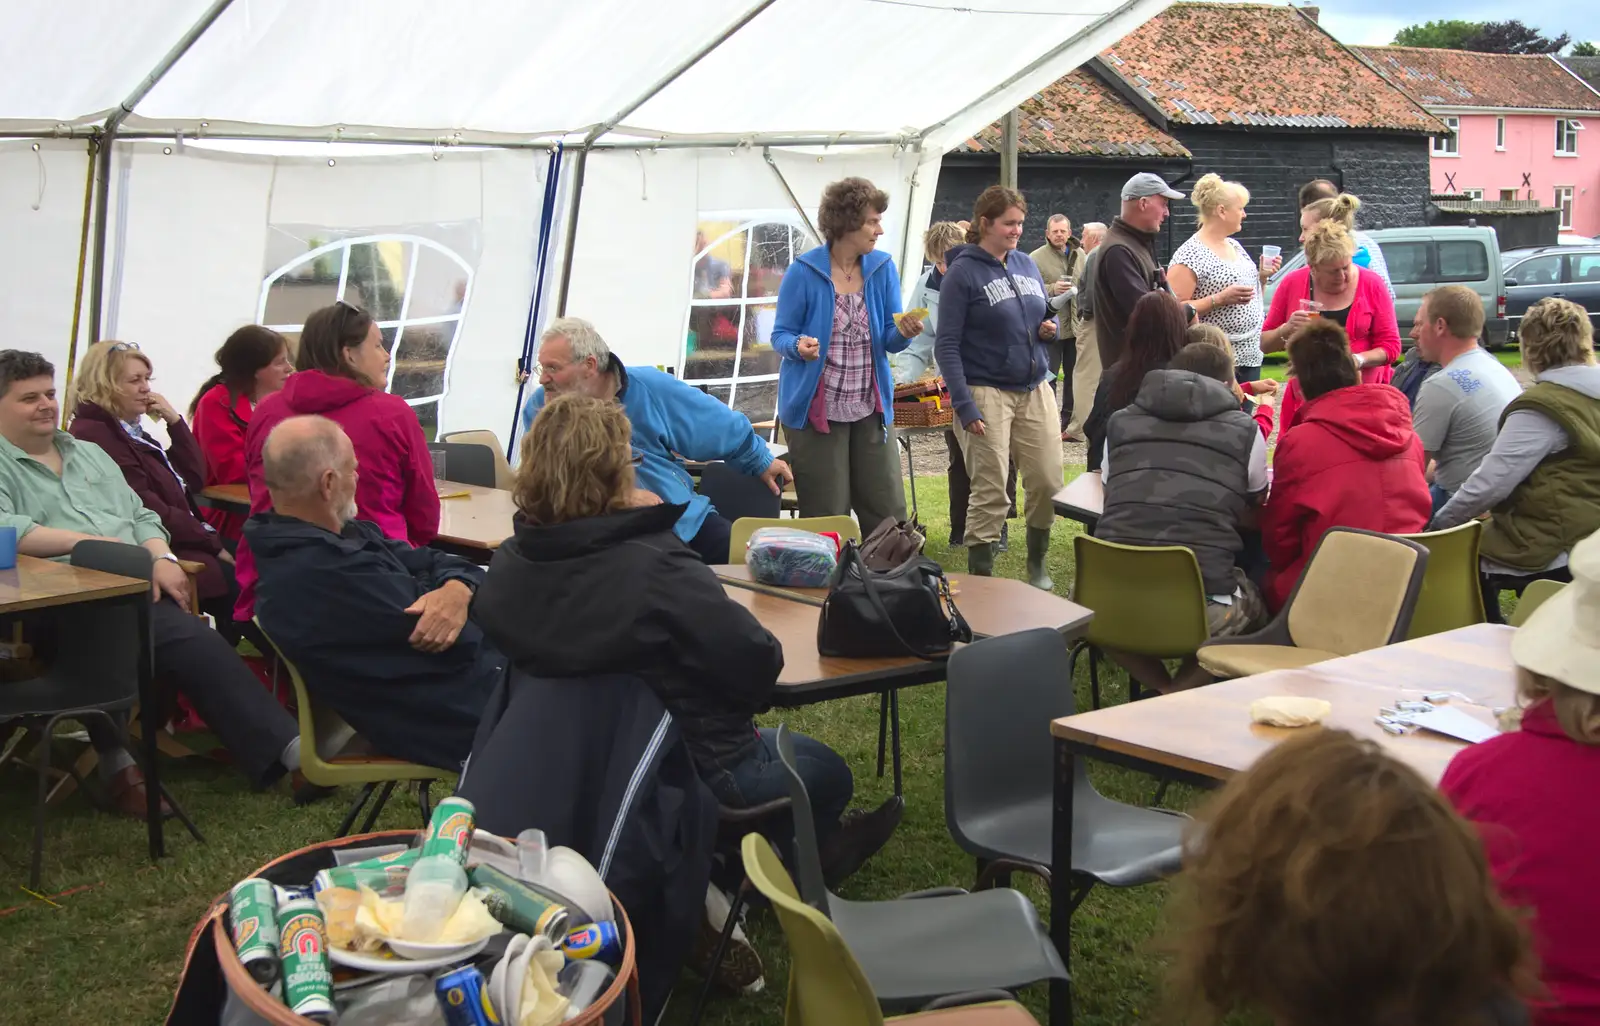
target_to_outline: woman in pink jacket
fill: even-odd
[[[387,537],[423,547],[438,535],[440,506],[427,443],[416,415],[403,398],[384,392],[390,359],[375,321],[364,311],[343,301],[313,312],[306,320],[299,342],[296,370],[283,389],[264,399],[256,409],[245,438],[245,463],[251,498],[251,515],[271,509],[271,500],[263,477],[262,448],[273,427],[294,415],[317,414],[337,422],[352,441],[359,464],[355,516],[376,524]],[[253,616],[255,568],[247,543],[241,541],[236,562],[241,592],[235,611],[236,620]]]
[[[1265,352],[1282,351],[1290,339],[1315,316],[1336,322],[1346,330],[1353,361],[1363,384],[1389,383],[1402,347],[1393,303],[1383,278],[1352,263],[1356,248],[1353,234],[1338,217],[1329,217],[1308,228],[1304,238],[1307,266],[1288,273],[1277,287],[1264,323],[1261,346]],[[1280,438],[1294,426],[1303,399],[1297,382],[1291,381],[1280,406]],[[1336,204],[1348,198],[1341,195]]]

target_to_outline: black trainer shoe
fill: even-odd
[[[825,883],[831,890],[856,872],[888,842],[903,817],[904,799],[895,795],[873,810],[851,809],[841,817],[839,827],[823,846],[819,854]]]

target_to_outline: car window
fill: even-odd
[[[1506,277],[1514,279],[1519,286],[1557,284],[1560,276],[1560,256],[1552,254],[1531,258],[1515,265],[1507,271]]]
[[[1439,241],[1437,245],[1439,273],[1436,280],[1442,282],[1483,281],[1489,277],[1487,248],[1479,241]]]
[[[1585,253],[1570,256],[1571,281],[1581,283],[1600,283],[1600,253]]]
[[[1383,254],[1389,270],[1391,282],[1395,285],[1424,283],[1428,281],[1427,261],[1429,244],[1425,241],[1386,241],[1381,244]]]

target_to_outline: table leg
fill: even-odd
[[[898,442],[905,452],[907,468],[907,474],[910,488],[913,520],[918,518],[918,512],[914,465],[909,434],[897,433],[896,437]]]
[[[901,756],[900,722],[898,707],[898,689],[892,689],[890,693],[890,715],[891,719],[894,790],[896,796],[903,796]]]
[[[161,796],[158,739],[161,723],[151,721],[151,717],[160,718],[163,705],[155,689],[153,666],[153,646],[150,596],[137,596],[139,649],[138,656],[138,686],[142,723],[140,743],[147,796],[147,828],[149,852],[153,861],[165,856]]]
[[[1072,880],[1072,857],[1073,803],[1075,755],[1066,741],[1058,738],[1054,740],[1055,759],[1052,842],[1050,931],[1052,940],[1064,965],[1070,970],[1070,926],[1073,907]],[[1070,1026],[1073,1016],[1070,980],[1052,980],[1050,986],[1049,1026]]]

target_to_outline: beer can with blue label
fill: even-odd
[[[622,956],[622,942],[620,932],[616,924],[611,922],[583,925],[571,931],[562,945],[563,951],[568,958],[574,960],[593,959],[612,964],[620,963]]]
[[[474,966],[465,966],[445,973],[435,979],[435,994],[446,1026],[497,1026],[502,1022],[489,1000],[484,974]]]

